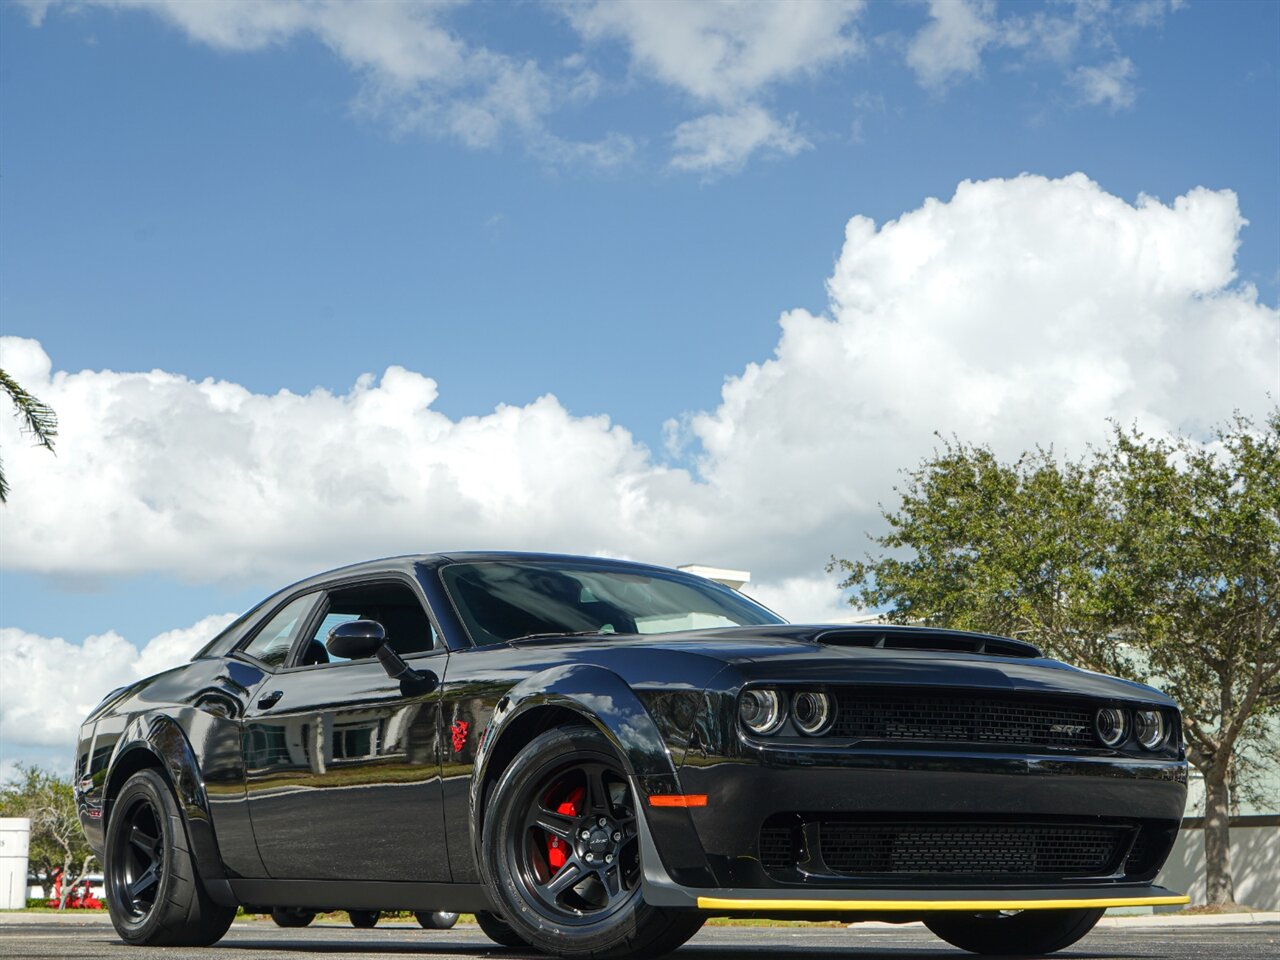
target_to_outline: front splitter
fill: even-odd
[[[1181,905],[1189,902],[1189,897],[1157,887],[1148,887],[1130,894],[1117,892],[1100,895],[1095,891],[1081,891],[1079,896],[1060,890],[1029,895],[1024,892],[977,895],[972,891],[957,891],[942,895],[886,899],[882,894],[869,896],[847,891],[821,891],[798,898],[790,891],[753,891],[749,894],[731,895],[726,891],[714,896],[696,896],[696,906],[701,910],[739,912],[902,912],[913,913],[929,911],[983,912],[988,911],[1070,909]]]

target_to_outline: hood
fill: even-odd
[[[736,669],[743,682],[768,681],[821,684],[834,682],[880,685],[963,687],[988,691],[1052,693],[1173,705],[1169,698],[1149,686],[1073,667],[1042,655],[1036,646],[1012,639],[959,631],[878,625],[787,625],[727,627],[642,636],[603,636],[517,641],[515,645],[542,644],[629,655],[665,651],[715,659]]]

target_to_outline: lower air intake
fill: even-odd
[[[1120,827],[1051,824],[881,823],[877,824],[825,821],[820,824],[820,851],[827,868],[835,873],[854,876],[935,875],[958,877],[1015,877],[1033,875],[1064,877],[1104,876],[1113,873],[1127,849],[1131,831]]]

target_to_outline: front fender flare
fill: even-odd
[[[207,794],[195,754],[185,733],[171,717],[157,713],[146,713],[133,717],[117,744],[111,762],[107,789],[110,799],[104,811],[106,819],[111,816],[111,805],[126,777],[117,777],[117,771],[136,769],[141,766],[160,766],[172,788],[183,819],[192,855],[211,895],[218,896],[209,881],[225,881],[225,872],[214,832]],[[139,750],[149,754],[147,763],[135,766],[135,755]]]
[[[594,664],[562,664],[530,676],[509,690],[498,702],[490,721],[482,733],[470,789],[470,824],[477,863],[482,857],[484,790],[490,779],[490,764],[503,737],[521,717],[543,707],[556,707],[574,712],[603,733],[612,742],[632,783],[645,820],[668,869],[694,879],[692,874],[709,876],[705,857],[687,810],[677,809],[652,810],[644,803],[649,795],[680,792],[676,766],[656,723],[630,686],[615,672]]]

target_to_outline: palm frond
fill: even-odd
[[[24,429],[36,439],[37,444],[53,451],[53,443],[57,436],[57,418],[53,409],[28,392],[1,368],[0,370],[0,386],[9,396],[17,409],[17,413],[24,422]]]
[[[50,451],[54,450],[54,441],[58,434],[58,421],[53,409],[28,392],[1,368],[0,371],[0,388],[10,397],[16,408],[15,413],[23,422],[23,430],[35,438],[37,444]],[[3,464],[0,461],[0,503],[6,503],[10,487],[4,475]]]

